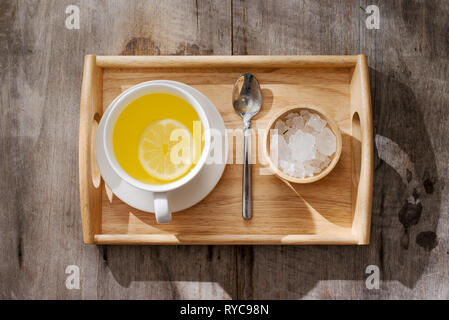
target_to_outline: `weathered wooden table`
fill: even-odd
[[[449,298],[448,164],[449,102],[449,1],[333,1],[124,1],[87,1],[6,0],[0,2],[0,67],[1,71],[0,164],[0,299],[30,298],[85,299],[130,298],[147,299],[284,298],[288,299],[311,298],[373,299],[384,298]],[[87,246],[82,243],[78,180],[78,133],[80,90],[84,54],[154,55],[311,54],[368,54],[376,141],[371,246]],[[378,266],[381,280],[379,289],[368,289],[365,282],[369,265]],[[80,268],[80,288],[70,290],[65,286],[70,264]],[[367,6],[373,4],[379,7],[379,29],[368,29],[366,22],[375,18]],[[74,15],[77,10],[69,5],[79,8],[79,30]]]

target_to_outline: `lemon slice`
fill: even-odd
[[[190,168],[192,164],[190,152],[193,141],[191,133],[184,125],[177,121],[172,119],[165,119],[154,122],[147,127],[141,137],[139,145],[139,159],[143,167],[149,174],[158,179],[166,181],[177,179],[186,173]]]

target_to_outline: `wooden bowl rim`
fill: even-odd
[[[268,125],[265,135],[264,153],[270,168],[277,176],[290,182],[304,184],[315,182],[325,177],[333,170],[340,158],[342,150],[342,139],[341,132],[335,120],[319,107],[312,105],[297,105],[295,106],[290,106],[283,109],[273,116]],[[281,171],[272,161],[269,151],[269,143],[270,131],[277,120],[285,116],[289,113],[296,111],[305,110],[305,109],[319,114],[322,118],[326,120],[330,128],[336,136],[336,151],[334,156],[327,168],[325,169],[317,175],[302,179],[290,176]]]

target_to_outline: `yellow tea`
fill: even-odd
[[[122,169],[135,179],[148,184],[165,184],[180,179],[190,171],[200,158],[203,146],[202,139],[202,127],[200,119],[194,108],[186,101],[176,96],[165,93],[152,93],[141,97],[131,102],[119,115],[113,128],[113,148],[115,156]]]

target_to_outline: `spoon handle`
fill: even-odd
[[[242,193],[242,214],[244,219],[251,219],[252,215],[252,185],[251,166],[249,162],[250,154],[250,141],[251,137],[250,132],[250,125],[249,121],[245,121],[244,126],[244,156],[243,179],[242,184],[243,188]]]

